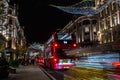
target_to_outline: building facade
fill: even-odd
[[[0,22],[1,20],[0,32],[6,39],[5,48],[6,48],[4,52],[5,57],[8,57],[12,59],[17,58],[20,50],[19,50],[22,45],[23,47],[26,43],[25,37],[24,34],[24,27],[20,26],[20,24],[18,18],[18,4],[15,2],[11,0],[2,0],[1,3],[2,6],[1,7],[2,12],[1,13],[1,17]]]
[[[119,44],[118,46],[120,38],[120,37],[119,33],[120,35],[120,1],[116,0],[95,0],[95,5],[94,9],[99,13],[92,15],[76,15],[76,14],[74,15],[78,17],[77,18],[69,22],[61,31],[62,32],[68,32],[76,35],[76,41],[79,45],[80,47],[84,47],[88,46],[88,47],[96,45],[99,48],[97,49],[96,47],[96,50],[102,51],[103,50],[119,50]],[[93,46],[94,50],[95,48]],[[99,47],[98,46],[99,44]]]
[[[97,22],[97,17],[95,16],[79,16],[78,18],[73,21],[70,21],[70,23],[60,31],[63,32],[68,32],[69,33],[77,35],[76,36],[76,42],[80,45],[82,46],[85,45],[83,46],[87,45],[91,45],[99,40],[97,40],[97,33],[98,29],[97,25],[98,27]]]
[[[107,43],[116,41],[120,39],[119,33],[120,29],[119,31],[120,27],[120,4],[116,2],[113,0],[105,9],[98,14],[98,22],[99,28],[98,35],[98,39],[102,45],[102,43]]]

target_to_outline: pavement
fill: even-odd
[[[8,78],[6,79],[1,79],[4,80],[51,80],[41,68],[37,65],[30,65],[24,66],[20,65],[19,68],[16,68],[16,73],[10,73]]]
[[[8,78],[4,79],[1,80],[57,80],[55,79],[41,67],[38,65],[29,65],[23,66],[25,65],[20,65],[17,69],[16,67],[16,72],[14,73],[10,73]],[[120,74],[111,74],[110,75],[108,78],[108,80],[120,80]],[[118,69],[114,71],[117,71],[119,73],[119,71],[117,70],[120,70],[120,69]],[[112,72],[114,72],[113,70]]]

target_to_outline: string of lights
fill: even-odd
[[[75,14],[88,15],[93,15],[97,14],[106,8],[113,0],[107,0],[106,0],[105,4],[104,4],[98,8],[96,10],[95,6],[95,2],[92,0],[86,0],[84,1],[83,1],[74,5],[68,6],[61,6],[51,5],[51,6],[59,9],[63,11],[68,13]],[[120,0],[114,0],[116,2],[114,3],[120,4]]]

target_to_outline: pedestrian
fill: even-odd
[[[25,60],[26,59],[22,58],[21,63],[21,65],[25,65]]]
[[[33,55],[31,58],[31,62],[34,66],[35,59]]]

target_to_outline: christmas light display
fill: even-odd
[[[103,10],[113,1],[115,1],[115,3],[120,4],[120,0],[105,0],[105,3],[98,8],[96,8],[95,3],[94,1],[96,0],[83,0],[82,2],[69,6],[63,6],[49,5],[51,6],[59,9],[65,12],[73,14],[77,14],[88,15],[93,15],[97,14]]]

